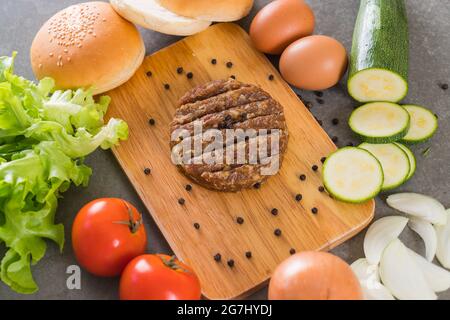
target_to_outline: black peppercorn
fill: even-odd
[[[151,169],[149,168],[145,168],[144,170],[144,174],[147,175],[149,175],[151,173]]]
[[[252,259],[252,252],[251,251],[247,251],[245,254],[246,258],[250,259],[251,257]]]
[[[182,67],[178,67],[176,71],[177,71],[178,74],[182,74],[183,72],[183,68]]]
[[[214,259],[216,262],[220,262],[221,260],[221,254],[220,253],[216,253],[218,254],[214,255]]]
[[[235,263],[234,260],[231,259],[227,261],[227,263],[230,268],[234,267]]]
[[[279,215],[277,214],[279,213],[277,208],[273,208],[271,211],[271,214],[275,216]]]
[[[292,256],[293,255],[296,253],[296,250],[293,248],[291,248],[289,252]]]
[[[325,190],[326,189],[322,186],[321,186],[318,188],[319,192],[324,192]]]
[[[320,161],[321,161],[322,164],[325,163],[325,162],[327,158],[326,157],[322,157]]]
[[[301,181],[305,181],[306,179],[306,175],[303,174],[299,176],[299,178]]]
[[[274,80],[274,75],[272,74],[271,73],[268,77],[269,80],[272,81]]]
[[[193,77],[193,73],[192,72],[188,72],[186,75],[188,79],[192,79]]]
[[[310,102],[309,101],[305,101],[304,103],[306,107],[306,108],[311,109],[313,108],[313,104]]]
[[[168,84],[164,84],[164,88],[167,90],[171,89],[170,88],[170,85]]]
[[[314,93],[316,96],[321,98],[322,96],[323,98],[323,94],[324,95],[322,91],[314,91]]]
[[[318,213],[318,209],[314,207],[314,208],[311,209],[311,211],[313,214],[317,214]]]
[[[232,68],[233,67],[233,63],[231,62],[227,62],[226,64],[227,68]]]
[[[334,125],[338,125],[339,123],[339,119],[335,118],[333,119],[332,120],[332,124]]]
[[[300,202],[302,199],[303,198],[301,194],[297,194],[295,197],[295,200],[298,202]]]
[[[253,187],[255,188],[253,189],[260,189],[261,185],[260,183],[255,183]]]
[[[179,197],[178,202],[180,205],[184,205],[185,203],[185,199],[184,198],[180,198]]]
[[[317,165],[313,165],[312,168],[312,170],[316,172],[318,170],[318,166]]]
[[[188,183],[185,187],[186,192],[187,191],[191,191],[192,190],[192,186],[189,184]]]
[[[200,228],[200,224],[198,223],[194,223],[194,225],[193,225],[195,229],[199,230]]]
[[[150,118],[148,122],[150,126],[151,124],[151,126],[155,125],[156,121],[152,118]]]
[[[216,65],[217,63],[217,58],[216,60],[215,58],[211,60],[211,64]]]
[[[241,225],[244,223],[244,219],[241,217],[237,217],[236,222]]]
[[[147,77],[151,77],[152,76],[152,72],[151,71],[147,71],[146,73]]]
[[[274,235],[278,237],[281,236],[282,232],[280,229],[275,229],[274,231]]]

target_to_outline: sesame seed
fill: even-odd
[[[319,192],[324,192],[325,190],[326,189],[322,186],[321,186],[318,188]]]
[[[153,75],[151,71],[147,71],[146,73],[147,77],[152,77],[152,75]]]
[[[241,217],[237,217],[236,222],[241,225],[244,223],[244,219]]]
[[[339,123],[339,119],[335,118],[333,119],[332,120],[332,124],[334,125],[338,125]]]
[[[301,194],[297,194],[295,197],[295,199],[298,203],[299,202],[302,200],[303,196]]]
[[[155,119],[151,118],[148,120],[149,125],[154,126],[156,122]]]
[[[279,212],[277,208],[273,208],[271,211],[271,214],[275,216],[277,216]]]
[[[214,259],[216,262],[220,262],[222,257],[221,258],[221,254],[220,253],[216,253],[218,254],[214,255]]]
[[[151,169],[149,168],[144,168],[144,173],[145,175],[149,175],[151,173]]]
[[[185,203],[185,199],[184,198],[180,198],[179,197],[178,202],[180,205],[184,205]]]
[[[235,80],[236,78],[236,76],[232,75],[231,74],[230,78]]]
[[[170,88],[170,85],[168,84],[164,84],[164,88],[167,90],[171,89]]]
[[[303,174],[299,176],[299,178],[301,181],[305,181],[306,179],[306,175]]]
[[[186,75],[188,79],[192,79],[193,77],[193,73],[192,72],[188,72]]]
[[[246,258],[250,259],[251,257],[252,259],[252,252],[251,251],[247,251],[245,254]]]
[[[260,189],[261,185],[260,183],[255,183],[253,187],[255,188],[253,189]]]
[[[318,166],[317,165],[313,165],[312,168],[312,170],[316,172],[317,170],[318,172]]]
[[[233,268],[235,264],[234,260],[231,259],[227,261],[227,265],[231,268]]]
[[[183,72],[183,68],[182,67],[178,67],[176,71],[178,74],[182,74]]]
[[[292,256],[293,255],[296,253],[296,250],[293,248],[291,248],[289,252]]]
[[[311,209],[311,211],[313,214],[317,214],[318,213],[318,209],[315,207]]]
[[[274,235],[278,237],[281,236],[282,232],[280,229],[275,229],[274,231]]]
[[[200,224],[198,223],[194,223],[193,225],[195,229],[199,230],[200,228]]]
[[[269,81],[273,81],[274,79],[274,75],[272,74],[271,73],[268,77]]]
[[[185,190],[187,191],[191,191],[192,189],[192,185],[188,184],[185,186]]]
[[[211,64],[216,65],[217,63],[217,59],[212,59],[211,62]]]
[[[227,68],[232,68],[233,67],[233,63],[231,62],[227,62],[226,64]]]
[[[325,163],[325,162],[327,158],[326,157],[322,157],[320,161],[321,161],[322,164]]]

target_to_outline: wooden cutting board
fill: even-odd
[[[374,201],[360,206],[341,203],[318,191],[321,181],[320,170],[316,173],[310,168],[315,164],[321,168],[321,159],[337,148],[311,114],[281,77],[265,56],[254,49],[246,32],[234,24],[216,24],[200,34],[186,38],[146,58],[142,66],[130,81],[109,93],[113,102],[108,116],[123,118],[130,126],[130,138],[114,150],[114,154],[177,256],[193,267],[200,279],[204,296],[210,299],[226,299],[241,298],[265,284],[278,264],[290,256],[291,249],[298,251],[311,250],[328,250],[354,236],[370,222],[374,213]],[[233,194],[210,191],[191,182],[181,174],[171,162],[169,143],[169,125],[175,112],[177,100],[187,91],[193,87],[215,79],[227,78],[233,75],[242,82],[258,84],[284,106],[290,136],[289,145],[281,171],[258,190],[249,190]],[[219,252],[223,260],[217,263],[213,258]],[[299,203],[295,199],[295,194],[302,194],[303,200]],[[283,233],[278,238],[274,233],[274,229],[280,229]],[[271,208],[277,208],[279,213],[275,216],[271,214]],[[234,268],[229,267],[226,262],[234,259]],[[194,186],[189,193],[185,187],[188,183]],[[244,219],[243,225],[236,222],[237,216]],[[301,173],[306,175],[306,182],[299,179]],[[319,209],[315,216],[310,210],[314,207]],[[193,79],[186,78],[188,71],[193,73]],[[143,168],[151,168],[151,173],[146,175]],[[245,256],[249,250],[253,254],[250,259]],[[184,69],[182,74],[177,73],[178,66]],[[184,205],[179,204],[180,197],[186,200]],[[227,61],[233,63],[232,69],[226,66]],[[155,119],[154,125],[149,125],[149,119]],[[216,66],[211,63],[211,59],[217,59]],[[269,81],[269,75],[274,75],[274,79]],[[170,84],[170,89],[165,88],[164,84]],[[194,228],[195,223],[200,225],[199,229]]]

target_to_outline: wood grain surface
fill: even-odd
[[[254,49],[248,36],[240,27],[234,24],[216,24],[200,34],[186,38],[146,58],[142,66],[130,81],[109,93],[113,102],[108,116],[123,118],[130,126],[130,139],[113,151],[119,162],[177,256],[193,267],[200,279],[204,296],[210,299],[229,299],[242,298],[265,284],[278,264],[289,256],[291,250],[329,250],[355,235],[367,225],[373,217],[375,205],[373,201],[363,205],[354,205],[338,202],[318,190],[321,185],[321,163],[320,159],[336,149],[329,137],[263,54]],[[229,78],[232,74],[241,82],[257,84],[269,93],[284,106],[290,137],[288,149],[281,170],[258,190],[248,190],[237,193],[222,193],[208,190],[193,183],[183,176],[170,161],[169,126],[175,112],[177,100],[187,91],[193,87],[215,79]],[[217,263],[213,258],[219,252],[223,260]],[[243,224],[236,223],[237,216],[245,219]],[[297,193],[304,197],[299,203],[295,199]],[[234,259],[234,267],[230,268],[226,262]],[[278,208],[278,215],[271,215],[272,208]],[[274,234],[275,228],[282,231],[281,237]],[[307,175],[305,182],[298,179],[301,174]],[[190,192],[185,189],[186,184],[194,185]],[[184,73],[177,74],[177,67],[183,67]],[[316,173],[311,169],[314,164],[320,167]],[[152,172],[146,176],[143,170],[148,167]],[[193,79],[188,79],[187,72],[193,72]],[[226,66],[227,61],[234,63],[231,69]],[[311,212],[312,207],[319,209],[316,215]],[[249,250],[253,254],[250,259],[245,256]],[[178,201],[181,197],[186,201],[182,206]],[[149,119],[155,119],[154,125],[149,125]],[[217,59],[216,66],[211,63],[211,59]],[[200,225],[199,229],[194,228],[195,223]],[[271,73],[275,79],[269,80]]]

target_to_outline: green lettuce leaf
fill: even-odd
[[[64,227],[54,221],[57,208],[57,200],[72,184],[76,186],[86,186],[93,171],[83,163],[84,158],[99,147],[106,149],[118,144],[120,140],[125,140],[129,134],[127,124],[121,120],[111,119],[105,125],[104,117],[110,101],[109,97],[102,97],[96,103],[91,90],[59,91],[52,92],[55,82],[47,77],[36,84],[13,73],[14,55],[10,57],[0,57],[0,242],[4,243],[8,249],[0,264],[0,279],[18,293],[30,294],[39,289],[33,278],[31,267],[44,257],[48,240],[55,242],[62,251],[64,244]]]

